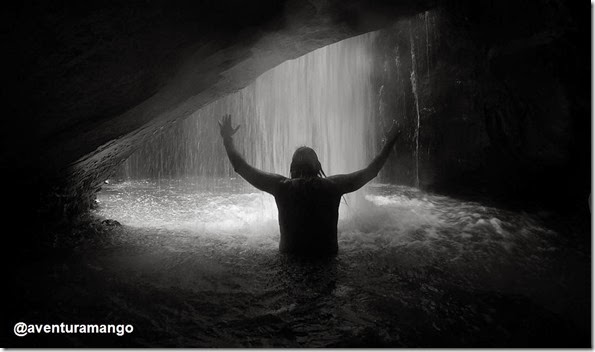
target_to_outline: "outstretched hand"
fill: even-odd
[[[233,128],[232,125],[231,120],[231,116],[232,115],[228,114],[223,116],[221,121],[218,121],[218,122],[220,129],[220,133],[223,139],[228,139],[232,137],[239,129],[241,125],[236,126],[238,127]]]

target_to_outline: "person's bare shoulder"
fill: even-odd
[[[322,178],[320,179],[320,183],[322,187],[330,193],[340,193],[340,185],[336,176],[328,176],[330,177]]]

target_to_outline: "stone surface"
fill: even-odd
[[[481,195],[493,200],[519,200],[539,203],[562,210],[574,209],[577,205],[586,207],[590,189],[590,111],[589,82],[590,72],[588,8],[576,3],[559,1],[519,3],[514,4],[506,2],[444,6],[402,21],[380,32],[376,67],[382,68],[375,76],[382,120],[389,123],[393,118],[404,122],[407,134],[407,143],[400,143],[382,175],[386,181],[412,185],[416,183],[416,160],[419,165],[419,183],[421,187],[451,194]],[[416,131],[419,110],[419,155],[416,159]],[[417,108],[413,84],[414,79],[417,90]]]

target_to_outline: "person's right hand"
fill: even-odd
[[[223,139],[228,139],[232,137],[238,130],[240,128],[240,124],[235,128],[232,127],[231,118],[231,116],[232,115],[228,114],[223,116],[222,120],[218,122],[220,129],[220,133]]]

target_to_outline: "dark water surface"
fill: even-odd
[[[22,322],[109,322],[134,324],[135,332],[127,336],[28,336],[18,341],[24,344],[162,346],[212,347],[295,347],[350,346],[513,347],[590,346],[590,253],[568,242],[567,236],[547,227],[538,215],[504,210],[426,193],[404,186],[376,185],[368,188],[361,197],[342,205],[338,258],[313,262],[278,254],[278,231],[274,201],[270,196],[236,185],[223,184],[200,187],[200,182],[184,181],[155,182],[135,181],[109,185],[99,195],[99,215],[120,221],[124,226],[112,228],[100,241],[82,245],[64,256],[25,265],[18,274],[28,278],[16,292],[20,297],[14,308]],[[31,293],[41,287],[51,288],[40,298]]]

